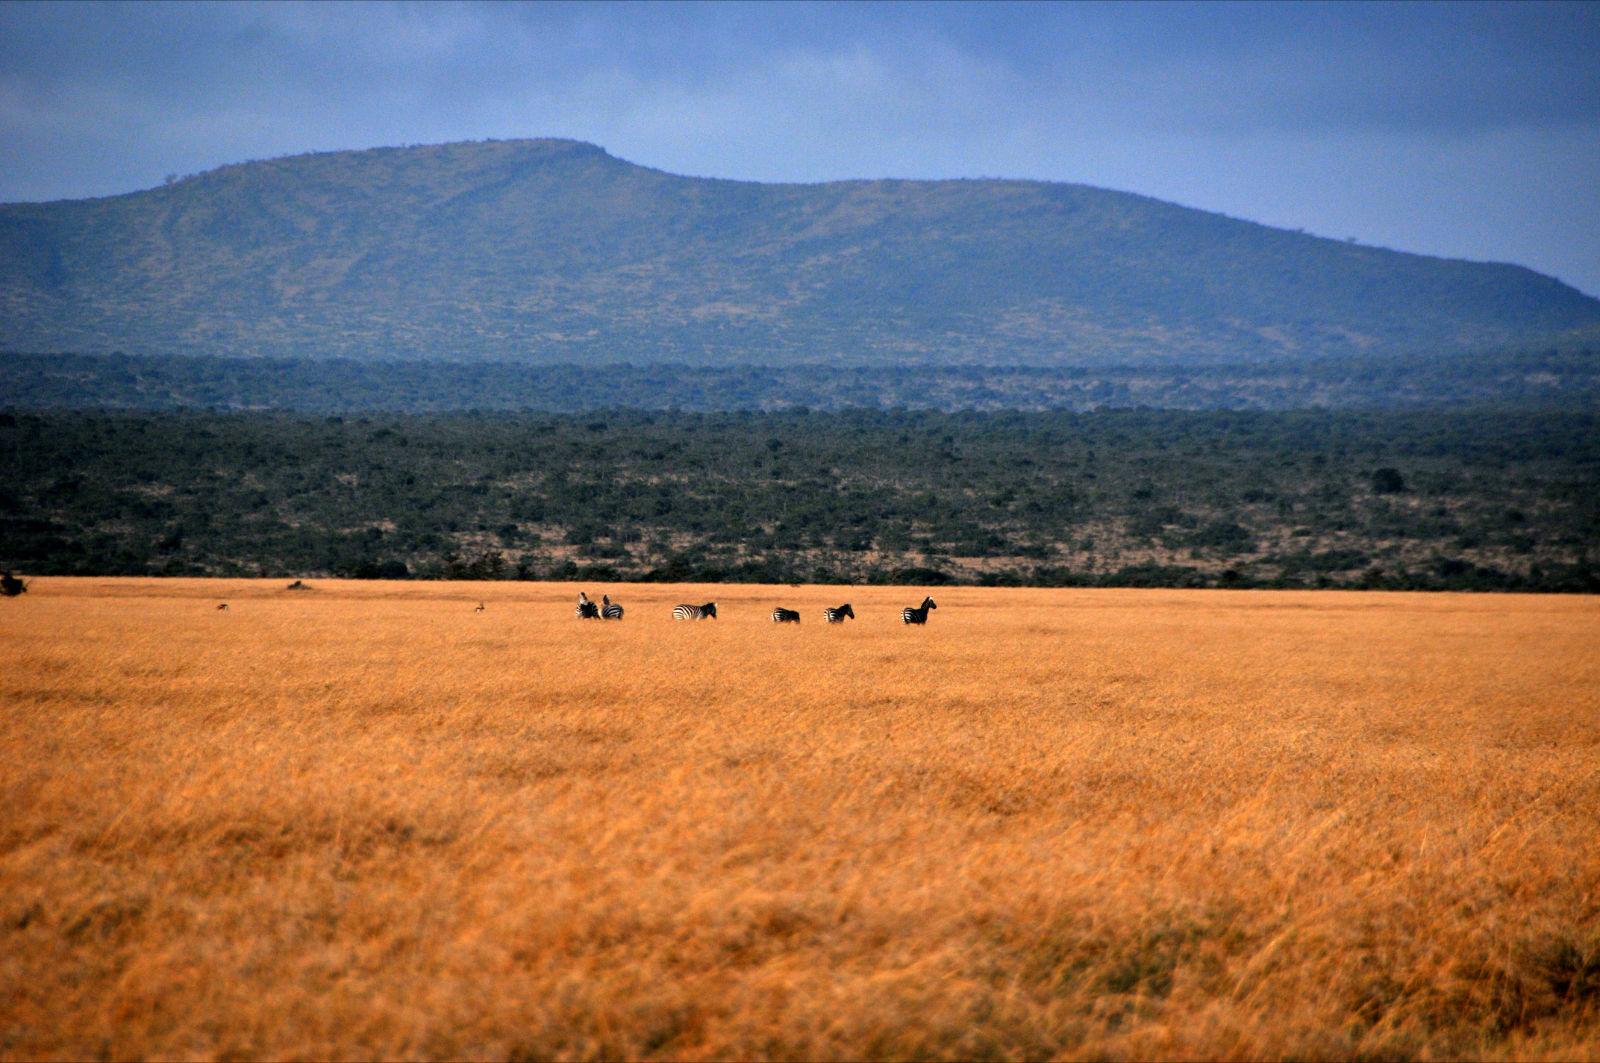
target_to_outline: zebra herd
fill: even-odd
[[[576,618],[583,619],[622,620],[624,613],[623,607],[619,604],[611,602],[608,595],[602,595],[602,602],[598,605],[590,600],[585,592],[580,592],[579,599],[576,609]]]
[[[823,612],[825,621],[830,624],[837,624],[842,623],[847,619],[855,619],[855,614],[850,603],[846,603],[840,606],[825,608]],[[801,618],[799,611],[778,607],[773,610],[772,619],[774,623],[799,623]]]
[[[585,592],[580,592],[575,612],[576,619],[622,620],[624,608],[604,595],[599,606],[590,599]],[[718,615],[715,601],[701,605],[679,604],[672,609],[673,620],[692,620],[715,619]],[[904,608],[901,613],[902,624],[925,625],[928,619],[928,612],[938,607],[931,597],[925,597],[920,606]],[[829,624],[841,624],[847,619],[854,619],[856,615],[850,603],[823,609],[824,620]],[[779,606],[773,609],[771,616],[773,623],[800,623],[801,617],[799,611]]]

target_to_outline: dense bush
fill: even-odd
[[[627,578],[686,581],[1293,586],[1440,587],[1582,591],[1594,586],[1600,531],[1600,414],[1573,412],[1241,412],[955,413],[879,411],[694,414],[612,410],[599,415],[310,416],[275,414],[14,413],[0,424],[0,564],[30,573],[329,575],[365,578]],[[1378,492],[1373,470],[1404,470],[1405,492]]]

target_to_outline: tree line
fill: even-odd
[[[599,408],[701,411],[808,409],[1063,410],[1122,408],[1286,410],[1305,407],[1426,408],[1484,404],[1593,409],[1600,401],[1600,341],[1588,339],[1471,354],[1343,357],[1294,366],[1247,364],[1178,365],[1167,362],[1091,366],[885,365],[692,366],[688,365],[530,365],[511,362],[396,361],[0,353],[0,394],[16,409],[277,410],[349,415],[382,412],[439,413],[465,410],[574,413]]]
[[[506,579],[584,579],[1026,585],[1447,588],[1600,591],[1600,414],[1568,410],[1477,409],[1464,411],[958,412],[880,410],[707,413],[616,410],[571,414],[312,415],[276,413],[20,412],[0,413],[0,563],[20,573]]]

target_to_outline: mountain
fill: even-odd
[[[555,363],[1084,365],[1138,362],[1304,364],[1365,353],[1461,350],[1600,325],[1600,301],[1523,267],[1430,258],[1285,231],[1125,193],[1077,185],[1013,180],[873,181],[767,184],[678,176],[630,164],[584,142],[534,139],[328,153],[237,164],[133,194],[92,200],[0,206],[0,348],[15,350]]]

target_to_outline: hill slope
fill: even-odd
[[[1600,301],[1522,267],[1443,260],[1321,239],[1121,193],[1075,185],[1002,180],[841,182],[817,185],[772,185],[676,176],[633,165],[581,142],[536,140],[329,153],[233,165],[160,188],[107,199],[0,206],[0,346],[12,349],[595,362],[792,363],[808,361],[1057,364],[1159,359],[1188,361],[1305,360],[1363,352],[1476,346],[1600,324]]]

